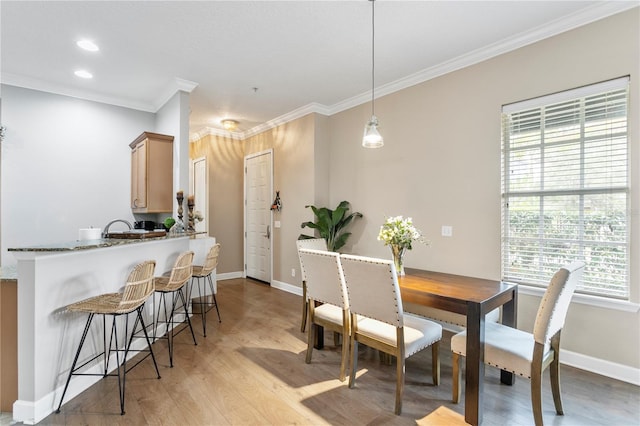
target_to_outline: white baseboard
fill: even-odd
[[[567,365],[607,377],[640,386],[640,370],[632,367],[616,363],[563,349],[561,352],[561,363]],[[274,281],[271,287],[302,296],[302,288],[284,282]],[[461,331],[450,324],[442,324],[444,329],[455,332]]]
[[[222,273],[217,273],[216,275],[216,279],[219,280],[227,280],[232,279],[243,278],[244,276],[243,272],[241,271],[236,271],[238,272]]]
[[[563,349],[560,353],[561,358],[561,363],[597,374],[625,382],[640,386],[640,370],[632,367],[616,363]]]
[[[274,280],[271,284],[272,287],[281,290],[301,296],[302,296],[302,287],[297,286],[293,285],[283,282]]]

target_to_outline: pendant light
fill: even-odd
[[[378,121],[375,115],[374,103],[375,97],[374,93],[375,87],[375,0],[369,0],[372,4],[372,100],[371,104],[372,114],[370,121],[366,124],[363,137],[362,146],[366,148],[381,148],[384,144],[383,139],[378,130]]]

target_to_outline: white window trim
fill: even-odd
[[[502,106],[502,111],[505,115],[528,109],[538,108],[547,105],[592,95],[608,91],[620,90],[626,88],[630,79],[628,75],[620,78],[564,91],[540,97],[508,104]]]
[[[570,302],[575,303],[618,311],[636,313],[640,311],[640,304],[624,300],[591,295],[579,293],[574,293],[574,294]],[[522,284],[517,284],[519,294],[541,297],[545,294],[546,288],[538,287]]]

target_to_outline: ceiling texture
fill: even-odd
[[[372,34],[372,3],[366,0],[346,1],[13,1],[0,1],[1,83],[8,84],[152,112],[156,112],[178,89],[190,91],[190,132],[193,138],[207,133],[224,134],[220,121],[228,117],[240,123],[234,136],[245,137],[312,111],[330,115],[371,100]],[[381,96],[634,7],[640,1],[417,1],[381,0],[375,1],[375,95]],[[75,45],[80,38],[92,39],[101,49],[97,52],[85,52]],[[73,74],[79,68],[93,73],[93,79],[80,79]]]

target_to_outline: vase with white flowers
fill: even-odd
[[[402,216],[388,217],[380,229],[377,239],[384,242],[384,244],[390,246],[392,253],[397,275],[404,275],[403,257],[406,250],[411,250],[414,241],[420,242],[428,245],[429,243],[423,236],[421,232],[413,224],[411,217],[405,218]]]

